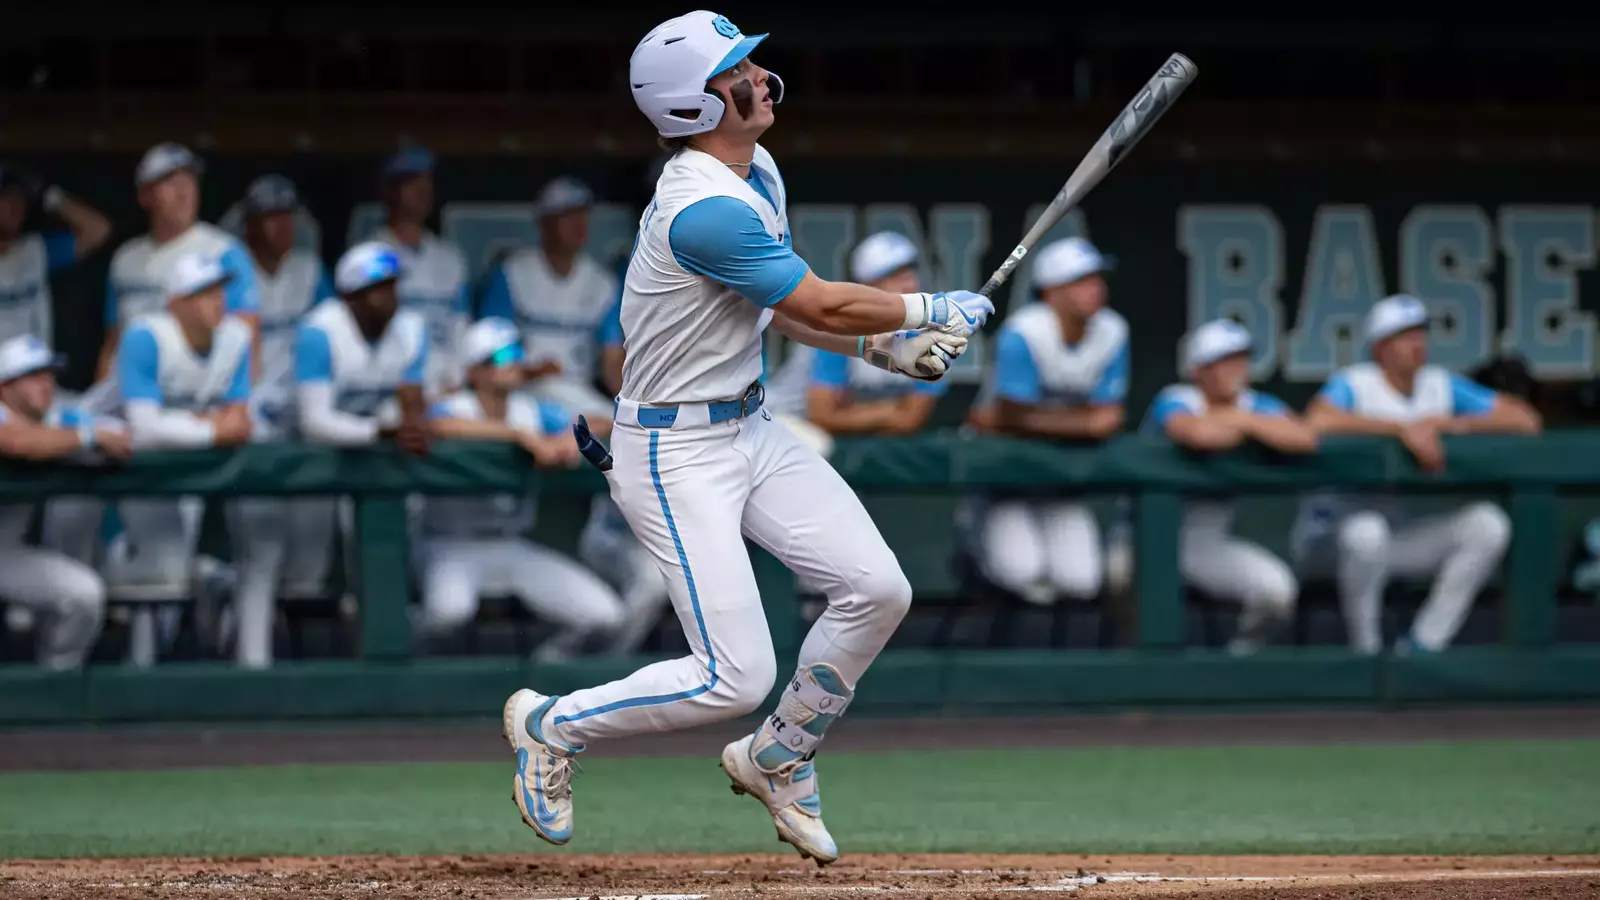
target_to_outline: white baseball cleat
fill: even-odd
[[[758,735],[750,735],[728,745],[723,749],[720,765],[732,781],[732,790],[737,794],[753,796],[763,802],[772,816],[779,840],[793,845],[803,858],[814,859],[820,867],[836,861],[839,855],[837,847],[821,818],[819,783],[812,760],[805,758],[792,760],[772,772],[762,771],[752,759],[752,745]]]
[[[570,840],[573,828],[573,806],[570,781],[579,771],[572,752],[545,742],[538,725],[544,714],[557,698],[545,696],[524,688],[510,696],[503,707],[503,733],[516,755],[517,767],[512,795],[524,822],[543,839],[555,845],[563,845]]]

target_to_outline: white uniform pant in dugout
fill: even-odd
[[[423,631],[440,634],[465,624],[476,615],[482,594],[515,595],[530,611],[570,632],[572,637],[616,629],[623,621],[622,603],[613,589],[579,562],[548,548],[520,538],[430,538],[423,541],[422,559]]]
[[[798,575],[824,588],[830,604],[811,629],[799,652],[799,666],[828,663],[852,689],[888,640],[909,607],[912,591],[894,556],[852,490],[828,464],[764,411],[746,417],[709,425],[687,425],[680,413],[677,427],[650,429],[618,422],[612,435],[612,490],[632,529],[660,564],[693,655],[648,666],[621,680],[561,697],[545,716],[546,736],[571,747],[599,739],[690,727],[747,714],[763,703],[774,685],[778,664],[744,539],[748,537],[781,560]]]
[[[84,663],[100,631],[105,605],[105,587],[99,576],[89,567],[56,550],[23,546],[18,543],[0,549],[0,601],[17,604],[34,611],[41,666],[53,670],[73,668]]]
[[[332,557],[337,501],[331,498],[310,497],[293,499],[247,498],[230,503],[228,518],[238,570],[238,583],[235,596],[236,660],[242,666],[257,668],[269,666],[273,658],[273,633],[279,596],[300,599],[318,598],[325,592]]]
[[[1364,654],[1376,654],[1383,648],[1380,621],[1383,592],[1391,576],[1412,579],[1435,576],[1430,592],[1411,626],[1409,639],[1423,650],[1441,650],[1452,641],[1480,591],[1499,566],[1509,543],[1512,529],[1507,514],[1494,504],[1480,501],[1448,514],[1394,524],[1381,512],[1366,510],[1343,516],[1330,533],[1306,547],[1301,560],[1302,570],[1312,575],[1335,576],[1352,648]]]
[[[1095,598],[1100,592],[1104,569],[1098,524],[1090,507],[1078,501],[1036,501],[1007,499],[994,501],[984,517],[978,547],[984,574],[995,583],[1033,603],[1052,603],[1060,593],[1083,600]]]

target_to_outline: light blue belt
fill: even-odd
[[[753,415],[761,409],[764,402],[764,386],[759,382],[755,382],[740,399],[707,403],[710,424],[716,424]],[[658,407],[639,406],[637,416],[638,426],[646,428],[671,428],[677,419],[679,407],[675,405]]]

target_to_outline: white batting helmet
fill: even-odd
[[[673,138],[707,132],[716,128],[727,108],[722,98],[705,87],[714,76],[740,63],[767,35],[746,36],[724,16],[705,10],[698,10],[666,21],[650,31],[634,50],[630,62],[630,85],[635,102],[662,137]],[[773,104],[781,102],[783,81],[769,71],[769,93]]]

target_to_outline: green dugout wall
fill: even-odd
[[[1564,555],[1561,497],[1600,486],[1600,432],[1558,430],[1538,439],[1478,436],[1447,439],[1449,470],[1437,476],[1420,473],[1399,445],[1379,439],[1331,439],[1317,456],[1296,461],[1250,450],[1208,457],[1187,453],[1162,440],[1128,436],[1096,449],[943,434],[911,439],[841,441],[833,463],[869,501],[916,497],[934,500],[989,489],[1131,497],[1135,512],[1137,625],[1134,646],[1118,651],[893,651],[881,658],[859,703],[863,711],[1045,712],[1098,707],[1213,704],[1386,704],[1600,699],[1600,645],[1561,644],[1555,632],[1556,591]],[[23,502],[55,496],[350,494],[356,498],[360,596],[359,657],[348,661],[284,662],[270,672],[243,672],[221,664],[170,664],[146,671],[104,665],[82,673],[52,674],[27,666],[0,667],[0,724],[183,720],[337,719],[486,714],[520,683],[558,692],[622,674],[635,664],[593,660],[543,668],[521,659],[432,660],[410,657],[403,495],[540,490],[551,496],[592,494],[605,488],[594,471],[535,473],[520,450],[500,445],[445,443],[424,460],[381,449],[351,451],[299,446],[253,446],[240,451],[150,454],[117,469],[59,468],[11,464],[0,467],[0,500]],[[1429,657],[1361,659],[1336,649],[1278,648],[1246,661],[1181,646],[1183,593],[1176,569],[1177,531],[1183,494],[1219,490],[1288,496],[1324,486],[1424,494],[1498,496],[1514,520],[1514,539],[1506,564],[1503,641]],[[792,578],[774,560],[757,551],[756,565],[782,668],[790,663],[803,631]],[[919,535],[945,527],[925,517],[914,530],[886,528],[891,545],[905,551]]]

